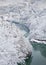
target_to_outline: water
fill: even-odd
[[[44,44],[42,44],[32,43],[32,48],[33,46],[32,53],[32,57],[26,61],[26,65],[46,65],[46,45]],[[27,61],[28,61],[28,62],[27,63]]]

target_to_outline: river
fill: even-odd
[[[33,46],[32,53],[32,58],[28,59],[28,63],[26,60],[26,65],[46,65],[46,45],[44,44],[32,43],[32,48]]]

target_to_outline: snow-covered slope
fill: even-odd
[[[3,65],[18,65],[16,64],[25,60],[23,59],[25,59],[27,55],[31,55],[32,50],[31,52],[31,46],[28,40],[28,39],[25,38],[24,35],[25,32],[21,31],[14,23],[6,21],[0,18],[0,64]]]
[[[46,0],[22,0],[18,1],[18,0],[17,1],[15,0],[11,1],[13,0],[10,0],[10,3],[9,0],[6,0],[7,4],[6,6],[5,1],[5,0],[4,1],[5,7],[4,5],[2,6],[1,4],[0,9],[0,15],[5,14],[4,20],[5,18],[5,20],[14,21],[25,24],[25,26],[27,26],[30,30],[30,32],[28,37],[31,41],[32,37],[34,39],[46,40]],[[0,4],[2,2],[3,3],[1,0]],[[14,1],[14,5],[13,3]],[[9,3],[9,4],[8,5],[8,3]]]

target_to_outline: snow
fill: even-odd
[[[17,63],[19,63],[25,60],[23,59],[26,59],[26,56],[30,53],[31,54],[32,53],[31,48],[32,47],[27,38],[24,37],[25,32],[20,30],[14,23],[6,21],[4,17],[4,21],[1,17],[0,19],[0,64],[3,65],[17,65]]]
[[[38,39],[40,40],[36,39],[31,39],[30,42],[34,42],[44,44],[46,44],[46,41],[44,40],[42,40]]]

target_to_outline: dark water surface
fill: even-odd
[[[46,65],[46,45],[44,44],[32,43],[33,48],[32,51],[32,57],[29,57],[31,58],[26,61],[26,65]]]

